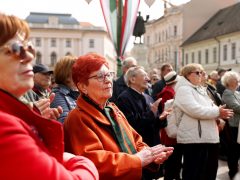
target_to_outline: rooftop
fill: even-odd
[[[240,31],[240,3],[236,3],[236,4],[220,10],[213,16],[199,29],[182,44],[182,46],[184,46],[197,42],[209,39],[212,39],[219,36],[236,32]]]
[[[60,24],[71,25],[79,25],[79,22],[70,14],[51,13],[44,13],[34,12],[30,12],[30,14],[31,15],[27,16],[26,21],[30,23],[37,23],[42,24],[49,23],[49,17],[54,17],[58,19],[58,23]]]

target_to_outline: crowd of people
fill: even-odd
[[[45,64],[32,64],[35,57],[35,50],[29,39],[30,30],[27,23],[15,16],[0,13],[0,77],[0,153],[0,179],[120,179],[137,179],[152,180],[163,176],[165,180],[216,180],[219,154],[223,151],[228,163],[229,176],[232,180],[239,170],[238,163],[240,156],[240,145],[237,141],[239,134],[240,108],[239,73],[233,71],[221,69],[207,74],[201,65],[195,63],[185,65],[179,73],[175,72],[171,64],[163,64],[160,70],[154,69],[148,74],[143,67],[137,65],[137,60],[130,56],[122,61],[122,76],[117,79],[109,67],[106,58],[96,53],[88,53],[79,57],[71,56],[65,56],[59,59],[51,71]],[[168,125],[167,116],[174,112],[174,108],[165,108],[165,103],[174,98],[173,104],[181,111],[176,137],[169,137],[165,129]]]

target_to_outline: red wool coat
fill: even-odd
[[[159,96],[159,98],[163,98],[162,99],[160,103],[162,107],[163,111],[164,109],[164,103],[168,100],[173,99],[175,95],[175,91],[174,91],[173,87],[166,85],[162,91],[161,92]],[[160,131],[160,135],[161,143],[168,146],[176,145],[177,141],[176,142],[176,138],[172,138],[168,137],[167,133],[166,133],[165,129],[161,129]]]
[[[110,130],[111,126],[109,120],[98,110],[92,105],[85,100],[80,96],[77,101],[77,108],[70,112],[64,123],[66,149],[73,153],[85,156],[92,160],[96,166],[99,172],[100,179],[105,180],[111,179],[118,180],[137,180],[141,179],[142,173],[141,161],[138,157],[134,155],[121,152],[117,143],[115,139]],[[137,151],[139,151],[147,145],[142,141],[142,137],[130,126],[125,117],[116,106],[112,103],[109,104],[113,109],[117,122],[125,129],[128,136]]]
[[[24,104],[4,91],[0,90],[0,179],[5,180],[60,180],[83,179],[98,179],[98,172],[91,161],[83,157],[78,157],[72,158],[67,162],[63,163],[63,133],[61,124],[56,121],[51,121],[43,118],[36,113],[35,113]]]

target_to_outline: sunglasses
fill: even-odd
[[[199,76],[203,74],[203,72],[201,71],[194,71],[196,72],[192,72],[190,73],[194,73]]]
[[[21,60],[26,58],[27,56],[27,51],[33,55],[34,58],[35,56],[35,50],[32,43],[30,42],[32,41],[28,41],[23,43],[19,41],[12,41],[14,42],[10,42],[2,47],[0,47],[0,49],[4,48],[8,49],[7,55],[8,54],[13,55],[17,58]]]

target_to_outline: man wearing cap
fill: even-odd
[[[51,83],[51,76],[53,73],[53,71],[49,70],[50,69],[46,66],[42,64],[35,64],[33,68],[34,76],[34,85],[33,90],[37,95],[39,99],[44,98],[48,98],[50,94],[51,91],[49,87],[50,87]]]

